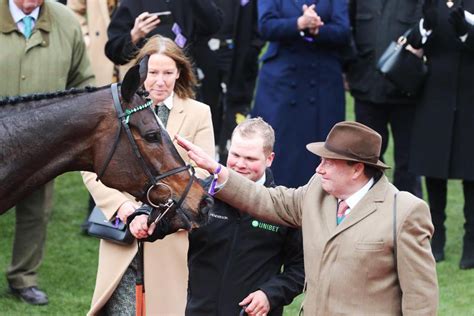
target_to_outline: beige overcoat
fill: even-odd
[[[223,189],[219,191],[216,197],[259,218],[281,224],[293,226],[302,226],[306,280],[305,285],[305,297],[303,304],[304,315],[312,316],[321,315],[436,315],[438,303],[438,288],[435,262],[431,252],[430,241],[433,231],[429,209],[425,202],[406,192],[400,192],[397,197],[397,223],[396,227],[397,249],[397,268],[395,264],[393,248],[393,216],[394,194],[397,190],[384,176],[373,186],[340,225],[336,225],[337,200],[322,189],[319,175],[315,175],[306,185],[297,189],[289,189],[282,187],[268,188],[255,184],[230,170],[230,177]]]
[[[82,30],[87,49],[88,55],[95,75],[97,87],[112,83],[113,77],[113,71],[114,65],[106,56],[104,51],[105,45],[108,39],[107,32],[107,28],[110,22],[110,15],[107,0],[68,0],[67,4],[74,12],[81,25]]]
[[[187,232],[181,231],[153,243],[145,243],[145,271],[146,305],[147,315],[184,315],[186,302],[188,273],[187,264],[187,257],[188,243]],[[190,99],[183,100],[175,95],[173,102],[173,107],[170,113],[167,125],[168,132],[172,138],[178,134],[199,145],[209,154],[214,156],[215,152],[213,131],[211,115],[209,106]],[[137,251],[136,243],[129,246],[120,246],[107,241],[101,240],[99,252],[99,259],[96,284],[90,310],[87,315],[97,315],[112,294],[126,269],[134,257]],[[101,183],[96,181],[96,174],[88,172],[82,172],[84,182],[97,204],[109,219],[114,216],[119,206],[126,201],[136,201],[129,195],[107,187]],[[190,162],[187,154],[181,147],[177,146],[178,152],[185,161]],[[197,171],[202,177],[206,176],[201,169]]]

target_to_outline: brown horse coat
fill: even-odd
[[[188,272],[186,259],[188,247],[187,232],[181,231],[153,243],[145,243],[145,268],[146,310],[148,315],[183,315],[186,303]],[[173,138],[176,133],[182,136],[201,147],[210,155],[214,156],[214,137],[210,110],[209,106],[190,99],[181,99],[175,95],[173,100],[174,104],[169,117],[167,125],[168,134]],[[134,257],[137,251],[136,243],[126,247],[118,245],[102,240],[100,244],[98,269],[95,288],[90,310],[87,315],[97,315],[108,300],[112,294],[126,269]],[[107,187],[101,183],[95,181],[96,174],[88,172],[83,172],[84,182],[97,204],[104,212],[108,218],[112,217],[120,205],[128,200],[134,201],[134,198],[129,195]],[[179,153],[185,161],[189,163],[189,158],[184,150],[178,146],[176,146]],[[197,175],[206,176],[201,170],[197,170]]]

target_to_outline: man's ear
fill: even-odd
[[[272,164],[275,156],[275,154],[273,151],[271,154],[267,156],[266,161],[266,166],[267,168],[271,167]]]
[[[353,180],[359,179],[360,177],[364,175],[365,166],[364,163],[358,162],[353,165],[353,169],[354,168],[352,179],[353,177]]]

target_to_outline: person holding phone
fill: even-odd
[[[158,34],[171,39],[181,48],[189,49],[198,36],[209,36],[218,31],[222,23],[222,12],[212,0],[180,0],[172,1],[160,0],[154,1],[138,0],[123,0],[112,17],[108,30],[109,39],[105,47],[105,53],[110,60],[117,64],[123,65],[131,61],[138,51],[151,36]]]

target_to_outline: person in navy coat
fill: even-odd
[[[259,75],[252,116],[259,116],[272,125],[276,133],[275,160],[272,168],[276,183],[291,187],[295,187],[305,184],[314,173],[314,166],[318,164],[317,157],[301,150],[308,143],[315,140],[323,141],[334,124],[345,119],[345,100],[342,76],[342,62],[340,53],[349,41],[350,31],[347,1],[323,0],[267,0],[258,2],[259,30],[263,39],[269,41],[268,49],[262,58],[262,65]]]

